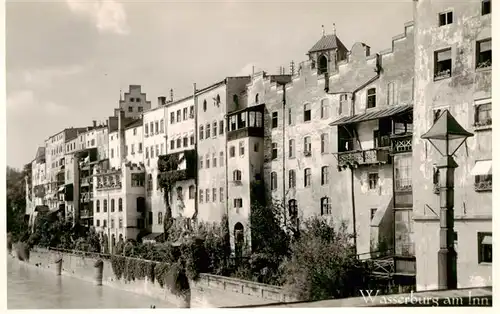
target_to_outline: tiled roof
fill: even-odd
[[[309,53],[325,50],[335,49],[342,45],[336,35],[330,34],[322,37],[309,51]]]
[[[393,107],[376,111],[372,111],[352,116],[346,117],[341,118],[330,124],[330,126],[341,125],[356,123],[388,117],[396,115],[405,112],[413,110],[413,105],[402,105]]]

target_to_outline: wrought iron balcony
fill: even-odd
[[[363,165],[380,164],[386,164],[389,160],[389,147],[384,147],[380,148],[376,148],[367,150],[357,151],[338,152],[338,167],[346,167],[353,166],[355,167]]]
[[[407,134],[397,135],[392,135],[391,138],[391,154],[410,152],[412,151],[412,134],[411,134],[405,133]]]

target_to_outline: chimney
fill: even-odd
[[[322,25],[322,37],[326,36],[325,35],[325,32],[324,25]]]
[[[160,107],[166,104],[166,97],[164,96],[159,96],[158,99],[158,107]]]
[[[173,102],[173,89],[170,89],[170,102]]]
[[[333,24],[333,35],[337,36],[336,35],[336,26],[334,22]]]
[[[95,120],[93,120],[93,126],[95,129],[97,125],[97,121]]]

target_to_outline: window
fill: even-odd
[[[483,126],[492,125],[492,112],[491,103],[487,103],[485,104],[481,104],[476,106],[475,111],[475,121],[474,125],[477,126]]]
[[[238,95],[237,97],[237,95],[233,95],[233,102],[236,107],[240,106],[239,105]]]
[[[237,117],[238,116],[234,115],[229,118],[229,125],[230,129],[228,130],[233,131],[237,129]]]
[[[190,106],[189,109],[189,118],[194,118],[194,106]]]
[[[105,212],[106,214],[107,210],[107,201],[106,198],[103,202],[103,212]]]
[[[221,120],[219,122],[219,133],[220,135],[224,134],[224,122],[225,121]]]
[[[294,139],[290,139],[289,142],[289,158],[294,158],[295,156],[295,141]]]
[[[183,139],[183,147],[187,147],[188,145],[188,138],[186,135]]]
[[[491,13],[491,1],[489,0],[482,0],[482,15],[486,15]]]
[[[310,187],[311,185],[311,169],[309,168],[305,168],[304,171],[304,187]]]
[[[311,119],[311,108],[310,104],[305,104],[303,107],[303,114],[304,116],[303,121],[306,122],[310,121]]]
[[[289,107],[288,110],[288,125],[292,125],[293,123],[293,117],[292,108]]]
[[[170,148],[171,150],[175,149],[175,142],[176,141],[172,140],[170,142]]]
[[[321,102],[321,119],[325,119],[329,118],[329,112],[328,99],[323,99]]]
[[[394,82],[390,82],[387,87],[387,104],[390,105],[394,105],[395,101],[395,84]]]
[[[154,132],[154,122],[150,122],[150,131],[152,135]]]
[[[217,135],[217,122],[215,122],[217,121],[213,122],[213,137],[216,137]]]
[[[100,227],[100,221],[98,218],[96,221],[96,226],[99,227]]]
[[[187,120],[188,118],[188,108],[186,107],[187,108],[183,108],[183,120]]]
[[[321,134],[321,153],[323,154],[328,153],[328,134],[324,133],[325,134]]]
[[[103,221],[103,228],[106,228],[107,226],[107,221],[105,218]]]
[[[244,155],[245,151],[244,143],[245,142],[241,141],[239,143],[239,155],[242,156]]]
[[[163,214],[162,212],[158,212],[158,223],[160,226],[163,222]]]
[[[221,186],[219,190],[220,194],[220,202],[223,202],[224,198],[224,188],[222,187]]]
[[[194,145],[195,144],[195,140],[194,135],[191,135],[190,138],[190,145]]]
[[[123,211],[123,205],[122,198],[119,198],[118,201],[118,211],[121,212]]]
[[[327,166],[323,166],[321,169],[321,185],[327,185],[329,182],[329,167]]]
[[[372,108],[376,107],[376,89],[374,88],[369,88],[367,92],[367,108]]]
[[[210,168],[210,158],[208,152],[205,157],[206,161],[206,167],[207,169]]]
[[[199,160],[200,165],[200,169],[203,169],[203,157],[200,157]]]
[[[219,155],[219,163],[221,167],[224,166],[224,153],[222,150]]]
[[[182,187],[178,186],[180,187],[177,187],[176,192],[177,198],[178,200],[182,200],[184,199],[183,196],[183,191]]]
[[[311,138],[308,136],[307,135],[304,139],[304,155],[307,156],[311,156]]]
[[[158,134],[159,132],[159,125],[158,121],[155,121],[155,133]]]
[[[371,216],[370,220],[372,221],[376,213],[377,209],[378,208],[371,208],[370,211],[370,218]]]
[[[128,112],[133,112],[133,107],[129,106],[128,108]]]
[[[210,201],[210,190],[208,189],[205,190],[206,196],[206,203],[209,203]]]
[[[278,126],[278,112],[273,112],[272,115],[272,128],[277,128]]]
[[[492,253],[492,233],[490,232],[478,232],[477,238],[478,240],[478,262],[481,263],[492,263],[493,254]]]
[[[374,190],[372,189],[376,189],[378,185],[378,181],[379,177],[378,173],[370,173],[368,176],[369,189]]]
[[[207,125],[206,123],[206,134],[205,138],[208,139],[210,138],[211,134],[211,126],[209,122]]]
[[[245,128],[246,126],[246,118],[247,112],[244,112],[240,113],[238,117],[239,117],[238,122],[238,129]]]
[[[203,102],[203,111],[206,112],[207,108],[207,102],[205,99]]]
[[[241,198],[237,198],[233,200],[234,202],[234,208],[238,209],[241,208],[242,208],[242,200]]]
[[[338,110],[338,114],[340,115],[349,113],[348,112],[348,95],[346,94],[341,94],[340,97],[340,102]]]
[[[255,104],[259,104],[259,95],[258,92],[255,96]]]
[[[142,112],[143,111],[143,107],[141,106],[138,107],[138,112]]]
[[[216,103],[218,106],[221,102],[220,96],[221,95],[217,94],[216,99]]]
[[[412,185],[412,160],[411,156],[399,156],[396,158],[394,158],[394,171],[395,191],[411,191]]]
[[[289,170],[288,174],[289,178],[289,188],[295,188],[296,184],[296,175],[295,170]]]
[[[234,146],[230,146],[230,157],[235,157],[235,148]]]
[[[277,177],[277,173],[275,172],[271,172],[271,190],[273,191],[277,189],[278,181]]]
[[[450,48],[439,51],[434,52],[434,79],[437,80],[439,79],[451,77],[452,65],[452,59],[451,48]]]
[[[96,202],[96,213],[99,213],[100,211],[100,202],[98,199]]]
[[[121,228],[119,229],[123,228],[123,218],[119,218],[119,223],[118,228]]]
[[[476,44],[476,68],[487,68],[491,67],[492,63],[492,43],[491,39],[485,39],[487,40],[477,41]]]
[[[111,202],[110,211],[113,212],[115,211],[115,199],[111,199]]]
[[[233,173],[233,181],[241,181],[241,176],[242,178],[241,171],[239,170],[234,170]]]
[[[254,152],[259,152],[259,142],[255,142],[254,145]]]
[[[322,197],[320,201],[321,203],[321,215],[331,215],[331,206],[329,197]]]
[[[176,113],[172,112],[170,114],[170,123],[173,124],[175,123],[175,114]]]
[[[278,150],[277,143],[273,142],[275,143],[272,143],[272,160],[278,159],[277,158],[278,154]]]
[[[189,199],[194,199],[195,197],[195,187],[194,185],[190,185],[189,188]]]
[[[176,140],[177,146],[177,148],[180,148],[182,146],[182,142],[181,138],[179,138]]]
[[[439,15],[439,26],[443,26],[446,25],[453,23],[453,12],[449,11],[451,12],[447,12],[441,13]]]
[[[214,188],[212,190],[212,202],[216,202],[217,200],[217,190],[218,189]]]
[[[288,201],[288,207],[289,215],[292,221],[297,218],[298,218],[298,210],[297,201],[294,199],[292,199]]]
[[[203,191],[201,188],[199,191],[199,203],[203,203],[204,198],[203,195]]]
[[[199,129],[199,140],[203,140],[204,134],[204,126],[200,126]]]

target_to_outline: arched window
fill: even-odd
[[[103,212],[107,212],[107,201],[106,198],[103,202]]]
[[[241,257],[243,252],[244,238],[244,229],[243,225],[239,222],[235,224],[234,229],[235,252],[235,254],[237,258]]]
[[[162,224],[163,222],[163,214],[162,212],[158,212],[158,224]]]
[[[321,102],[321,119],[325,119],[329,118],[329,110],[328,99],[323,99]]]
[[[275,172],[271,172],[271,190],[273,190],[273,191],[277,189],[278,181],[277,177],[277,173]]]
[[[115,211],[115,199],[111,199],[111,209],[110,207],[112,213],[113,212]]]
[[[319,57],[318,62],[319,60],[318,74],[322,74],[327,72],[328,70],[328,61],[326,56],[324,55],[323,55]]]
[[[183,200],[183,191],[182,187],[178,186],[180,187],[177,187],[176,192],[178,201],[179,200]]]
[[[331,213],[331,206],[329,197],[322,197],[321,200],[321,215],[330,215]]]
[[[118,201],[118,211],[121,212],[123,211],[123,207],[122,198],[119,198]]]
[[[206,111],[207,109],[207,103],[206,98],[203,102],[203,110]]]
[[[239,104],[238,96],[236,94],[234,95],[233,96],[233,102],[237,108]]]
[[[258,104],[259,104],[259,96],[258,92],[255,96],[255,103]]]
[[[189,188],[189,199],[195,199],[195,187],[194,185],[190,185]]]
[[[234,170],[233,173],[233,181],[241,181],[241,176],[242,178],[241,171],[239,170]]]
[[[99,213],[100,211],[100,200],[97,200],[96,203],[96,212]]]

